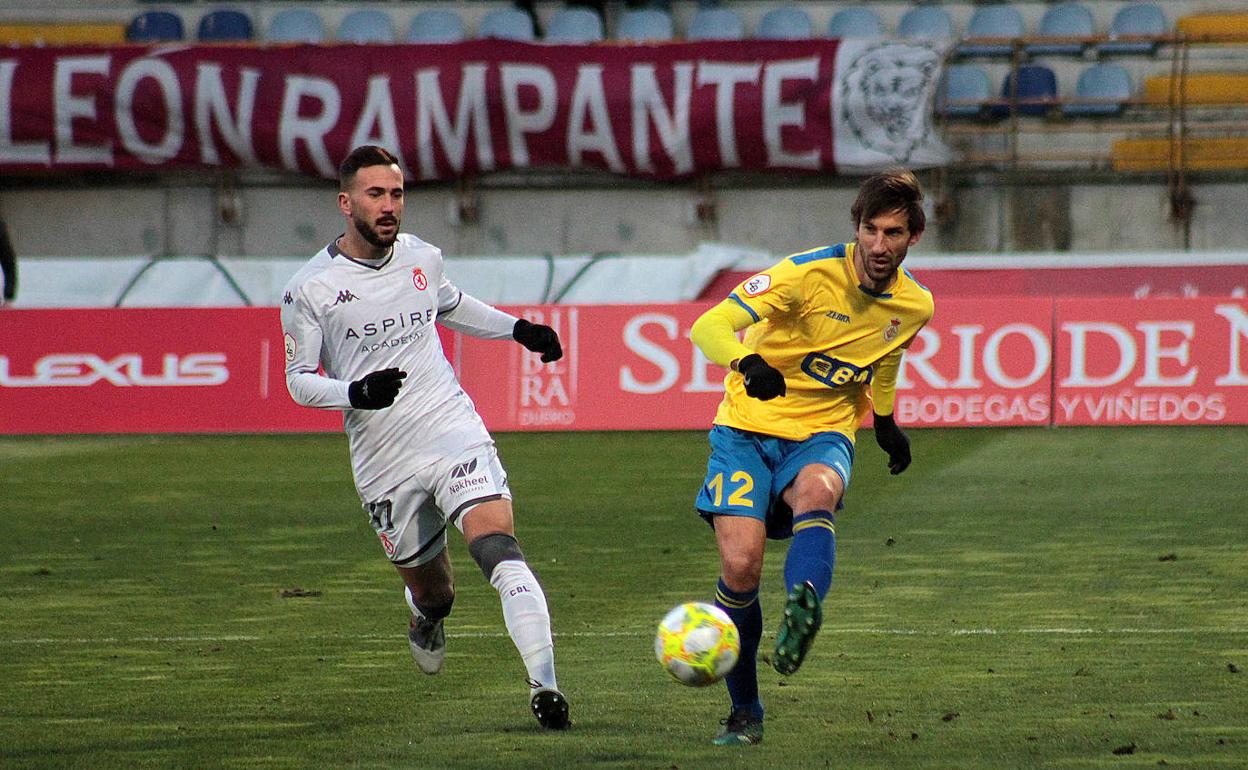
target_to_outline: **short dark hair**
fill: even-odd
[[[344,191],[349,188],[356,174],[361,168],[378,165],[398,165],[398,158],[385,148],[374,145],[363,145],[353,149],[341,163],[339,169],[340,189]]]
[[[899,169],[874,175],[863,182],[851,210],[855,227],[879,215],[900,211],[906,215],[911,233],[920,233],[925,229],[926,217],[921,204],[923,197],[917,178],[910,170]]]

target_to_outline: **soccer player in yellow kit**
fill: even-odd
[[[756,658],[762,631],[762,612],[758,596],[766,538],[792,538],[783,567],[787,598],[772,663],[781,674],[793,674],[801,664],[822,621],[822,600],[830,587],[835,556],[835,516],[850,480],[856,429],[869,409],[875,412],[875,438],[888,455],[891,473],[902,473],[911,461],[909,441],[893,419],[894,392],[902,353],[933,314],[932,294],[899,266],[926,226],[917,179],[908,170],[875,175],[863,183],[850,212],[855,226],[855,241],[795,254],[743,282],[725,300],[702,315],[692,327],[691,339],[713,362],[731,368],[709,438],[711,450],[706,478],[696,501],[697,510],[713,526],[722,563],[715,601],[737,624],[741,638],[741,659],[725,679],[733,708],[714,744],[723,745],[757,744],[763,737],[763,708],[758,693]],[[735,334],[746,328],[743,343]]]

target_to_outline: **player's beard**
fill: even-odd
[[[394,233],[388,236],[384,236],[377,232],[374,226],[358,216],[352,215],[353,224],[361,236],[374,247],[381,249],[390,247],[396,241],[399,230],[398,226],[399,222],[398,218],[390,216],[382,217],[377,220],[376,225],[394,224]]]

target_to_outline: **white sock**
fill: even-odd
[[[409,587],[405,586],[404,590],[406,601],[413,615],[419,617],[423,617],[423,615],[417,607]]]
[[[556,689],[553,643],[548,606],[539,583],[525,561],[506,560],[496,564],[489,583],[499,592],[506,627],[525,664],[530,680],[539,684],[541,688]]]

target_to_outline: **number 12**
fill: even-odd
[[[730,492],[728,499],[728,504],[753,508],[754,504],[747,495],[754,489],[754,482],[751,476],[744,471],[735,471],[730,478],[730,482],[739,484],[736,489]],[[717,473],[708,483],[708,488],[714,492],[714,505],[718,507],[723,503],[724,473]]]

